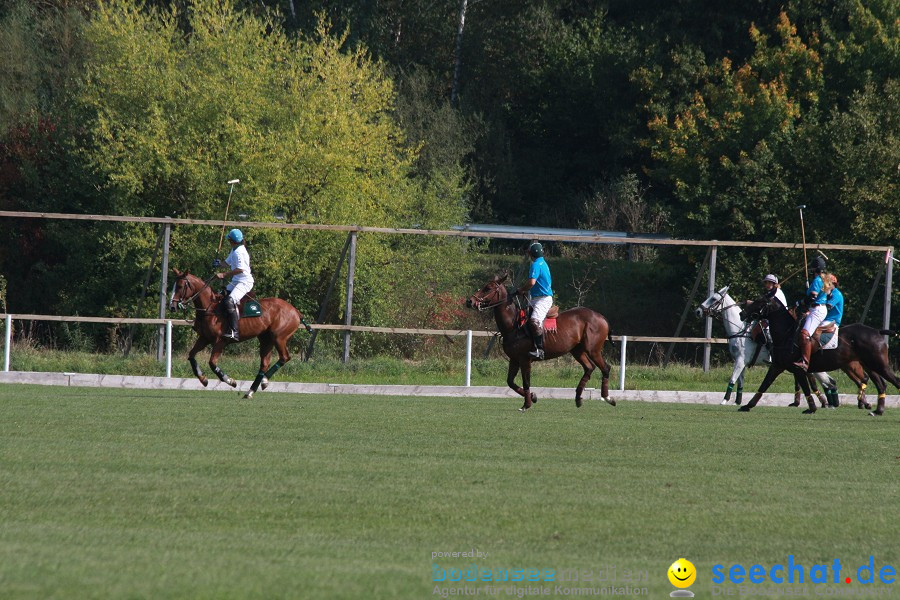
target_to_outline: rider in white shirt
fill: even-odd
[[[766,295],[772,294],[772,290],[775,289],[774,297],[781,302],[782,306],[786,308],[787,306],[787,300],[782,290],[778,284],[778,278],[773,274],[769,274],[764,277],[763,283]]]
[[[217,278],[223,279],[227,276],[232,277],[231,281],[226,287],[225,307],[230,321],[230,331],[224,332],[224,337],[239,341],[239,313],[238,306],[242,298],[252,289],[254,282],[251,271],[249,254],[244,243],[243,233],[237,229],[233,229],[228,233],[227,238],[232,246],[232,250],[225,260],[226,264],[231,267],[231,271],[217,273]]]

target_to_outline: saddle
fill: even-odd
[[[760,346],[765,345],[767,341],[763,328],[760,321],[756,321],[751,328],[749,334],[750,339],[752,340]]]
[[[559,314],[559,306],[553,305],[549,311],[544,321],[543,325],[544,331],[557,331],[557,318]]]
[[[810,341],[811,347],[811,355],[821,350],[835,350],[838,346],[839,338],[838,333],[840,328],[833,324],[825,326],[821,326],[817,328],[811,337]],[[802,335],[802,331],[798,329],[798,337]]]
[[[243,297],[239,303],[238,308],[241,318],[247,318],[258,317],[262,315],[262,307],[254,291],[250,291]],[[217,314],[224,314],[223,306],[221,300],[225,298],[224,294],[217,304],[216,311]]]
[[[825,350],[835,349],[838,344],[838,328],[836,324],[831,323],[828,325],[818,327],[812,336],[812,340],[819,345],[820,349]]]
[[[559,308],[557,305],[553,305],[549,310],[542,326],[545,331],[556,331],[557,327],[556,320],[559,314]],[[520,308],[519,315],[518,327],[523,328],[529,319],[533,311],[533,307],[528,307],[527,311]]]

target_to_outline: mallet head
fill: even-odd
[[[238,183],[240,183],[240,180],[238,179],[232,179],[234,180],[229,180],[227,183],[232,185]]]

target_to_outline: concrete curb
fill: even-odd
[[[206,389],[195,379],[71,373],[0,372],[0,384],[31,384],[52,386],[209,391],[234,391],[231,387],[219,381],[211,381]],[[353,394],[426,397],[507,398],[521,398],[507,387],[491,386],[428,386],[348,384],[282,382],[274,381],[265,392],[308,394]],[[673,403],[708,404],[720,404],[724,394],[720,392],[662,391],[639,390],[610,390],[610,397],[615,400]],[[574,400],[574,388],[552,388],[538,387],[532,389],[540,398]],[[793,400],[793,394],[773,393],[764,395],[762,406],[785,406]],[[600,391],[595,388],[586,388],[583,395],[585,400],[601,400]],[[900,408],[900,395],[888,395],[885,406],[893,408]],[[248,390],[252,381],[238,381],[238,390]],[[874,403],[877,398],[874,387],[870,385],[869,401]],[[855,394],[842,394],[844,403],[853,402]],[[743,393],[745,402],[753,396],[751,391]]]

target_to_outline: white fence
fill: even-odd
[[[12,347],[12,319],[22,320],[122,324],[140,324],[163,325],[165,329],[165,350],[164,354],[166,379],[172,377],[172,326],[192,326],[193,321],[182,319],[118,318],[25,314],[0,314],[5,321],[4,372],[10,372],[10,359]],[[466,340],[465,359],[465,387],[471,387],[472,345],[473,337],[493,337],[498,333],[489,331],[417,329],[322,324],[314,326],[314,329],[394,334],[435,335],[455,337],[464,335]],[[610,336],[610,340],[619,343],[619,390],[625,390],[626,350],[628,342],[725,344],[729,340],[722,338],[629,336],[621,336]]]

